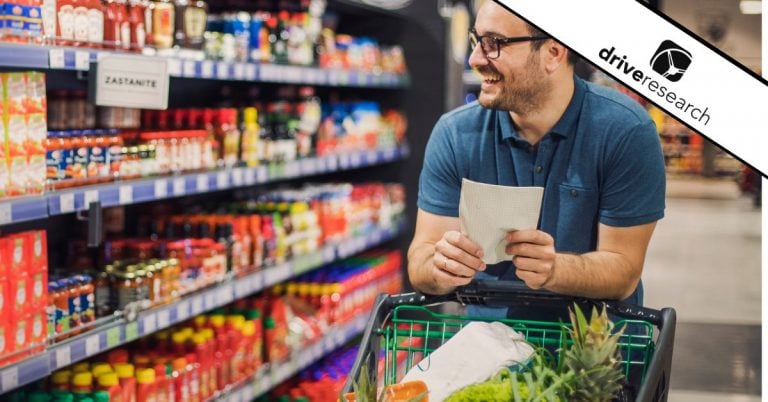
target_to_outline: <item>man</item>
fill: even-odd
[[[446,294],[478,277],[520,280],[531,288],[584,297],[623,300],[642,305],[641,274],[647,247],[657,221],[664,216],[665,167],[655,126],[641,106],[617,92],[575,78],[569,49],[545,36],[495,2],[487,1],[480,7],[469,41],[474,46],[468,63],[483,77],[478,101],[449,112],[438,121],[428,143],[420,179],[416,231],[408,254],[408,273],[415,289],[430,294]],[[509,232],[507,253],[516,257],[510,262],[485,266],[480,247],[460,231],[458,212],[461,181],[463,177],[478,182],[514,186],[540,186],[545,188],[539,227]]]

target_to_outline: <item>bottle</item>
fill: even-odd
[[[156,373],[154,369],[148,368],[138,370],[136,378],[137,385],[136,394],[136,402],[160,402],[160,401],[157,395],[156,378]]]
[[[206,27],[208,9],[207,4],[203,1],[175,0],[176,26],[176,31],[174,37],[176,46],[191,49],[202,49],[204,42],[204,35]]]
[[[74,7],[73,11],[74,39],[74,46],[86,46],[89,40],[88,33],[89,26],[88,25],[88,20],[89,0],[71,0]]]
[[[113,270],[112,266],[107,266],[104,271],[98,272],[95,277],[94,288],[94,301],[95,317],[104,317],[111,314],[114,310],[112,296],[112,287],[110,275],[110,270]]]
[[[196,354],[192,353],[185,354],[185,359],[187,363],[186,369],[189,391],[189,397],[186,401],[195,402],[203,401],[200,395],[201,383],[201,377],[199,360]]]
[[[106,137],[101,130],[92,133],[89,158],[89,172],[93,172],[95,178],[94,182],[106,182],[110,180],[109,169],[109,165],[108,161],[109,157],[108,137]]]
[[[121,164],[123,156],[122,150],[124,143],[123,138],[117,134],[120,131],[115,129],[111,130],[108,139],[108,157],[109,173],[111,180],[115,180],[119,178],[121,169]]]
[[[110,394],[106,391],[97,390],[92,393],[91,396],[93,400],[93,402],[111,402],[110,399]]]
[[[87,324],[93,322],[95,319],[95,314],[94,303],[95,305],[94,287],[92,283],[92,278],[88,275],[78,275],[79,283],[79,291],[81,314],[81,324]]]
[[[72,366],[72,370],[74,374],[82,372],[86,372],[90,373],[90,363],[88,362],[79,362],[81,363],[77,363]]]
[[[258,165],[260,160],[259,149],[259,136],[258,113],[257,109],[254,107],[248,107],[243,110],[242,138],[241,145],[241,155],[240,159],[249,167],[253,167]]]
[[[145,26],[145,16],[147,11],[148,1],[144,0],[129,0],[128,7],[128,20],[130,28],[130,50],[134,52],[141,52],[146,45],[146,40],[147,34]]]
[[[124,364],[129,362],[130,354],[126,349],[114,349],[108,353],[107,358],[108,363],[114,367],[118,364]]]
[[[112,370],[112,366],[108,363],[94,363],[91,368],[91,372],[94,378],[98,379],[102,374],[110,373],[114,370]]]
[[[212,119],[207,119],[207,114],[204,118],[206,122],[212,121],[213,125],[212,130],[217,141],[221,144],[219,156],[220,163],[225,167],[231,167],[235,165],[237,161],[238,153],[232,154],[233,149],[238,149],[239,133],[236,138],[231,129],[229,122],[230,115],[228,109],[219,109],[208,113],[214,114]],[[207,112],[211,109],[206,109]]]
[[[169,0],[158,0],[153,2],[152,15],[152,42],[157,49],[169,49],[174,45],[175,22],[175,5]]]
[[[175,402],[185,402],[189,400],[189,384],[186,371],[187,369],[187,362],[184,357],[180,357],[173,360],[171,364],[172,369],[171,376],[175,398]]]
[[[83,131],[73,131],[69,133],[72,149],[72,172],[71,176],[77,186],[87,182],[88,156],[90,153],[86,143],[86,138]]]
[[[93,377],[91,372],[75,372],[72,378],[71,392],[76,395],[85,395],[90,394],[93,390]]]
[[[186,37],[185,20],[186,14],[185,12],[188,5],[188,0],[174,0],[175,29],[174,32],[174,46],[181,47],[186,47]]]
[[[80,326],[80,302],[77,282],[72,278],[69,279],[63,278],[58,281],[58,283],[62,290],[62,292],[66,294],[67,305],[68,329],[71,330]]]
[[[186,342],[187,338],[185,333],[181,331],[177,331],[172,333],[171,338],[171,353],[176,356],[182,356],[187,353],[186,346]]]
[[[108,372],[98,376],[98,385],[97,390],[104,391],[108,392],[110,402],[123,402],[123,393],[117,374],[113,372]]]
[[[122,392],[122,402],[136,402],[136,397],[137,385],[135,375],[135,368],[133,364],[127,363],[118,363],[114,365],[115,372],[117,375]]]
[[[71,387],[71,383],[73,374],[71,370],[61,369],[63,370],[58,370],[52,374],[51,379],[51,389],[56,389],[64,391],[70,391]]]
[[[72,0],[58,0],[56,4],[56,14],[58,23],[56,27],[56,43],[65,46],[71,45],[74,39],[74,6]]]
[[[88,24],[88,45],[91,47],[101,47],[104,39],[104,18],[103,9],[100,0],[87,0],[88,4],[87,18]]]
[[[209,389],[210,381],[209,377],[210,371],[210,358],[211,358],[206,339],[202,332],[196,332],[191,336],[191,340],[193,343],[193,352],[197,359],[199,378],[199,394],[201,400],[206,400],[213,395],[211,390]]]
[[[128,11],[127,0],[115,0],[116,4],[116,8],[118,27],[119,39],[117,43],[117,48],[121,50],[128,51],[130,50],[131,42],[131,30]]]
[[[43,0],[41,6],[42,20],[43,42],[45,45],[55,44],[55,40],[57,35],[57,0]]]
[[[156,402],[175,402],[175,398],[172,391],[173,387],[171,383],[168,381],[168,377],[166,375],[166,366],[163,364],[158,364],[154,366],[155,376],[155,380]]]
[[[217,374],[219,367],[216,360],[216,353],[217,347],[215,339],[215,331],[211,328],[204,328],[199,332],[205,337],[205,348],[208,359],[206,362],[208,373],[207,377],[209,381],[208,390],[209,395],[215,393],[218,388]]]

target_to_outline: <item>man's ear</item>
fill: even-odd
[[[547,39],[542,45],[542,49],[541,49],[543,60],[543,65],[548,73],[551,73],[555,71],[568,63],[568,53],[571,51],[560,43],[552,39]]]

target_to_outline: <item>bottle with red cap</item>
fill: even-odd
[[[189,389],[189,382],[187,374],[187,360],[183,357],[179,357],[172,360],[171,365],[172,369],[171,376],[175,398],[175,402],[184,402],[188,401],[190,396]]]
[[[185,358],[187,364],[186,368],[186,372],[189,390],[189,398],[185,401],[194,402],[198,402],[202,401],[200,393],[201,385],[201,380],[199,359],[195,353],[186,353]]]
[[[137,384],[136,393],[136,402],[159,402],[161,401],[158,395],[158,391],[156,381],[156,371],[150,367],[145,369],[141,369],[137,371],[136,380]]]
[[[167,374],[167,369],[165,364],[157,364],[154,366],[155,376],[155,393],[157,402],[175,402],[175,395],[173,391],[173,385],[169,380]]]

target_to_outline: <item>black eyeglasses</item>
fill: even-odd
[[[535,36],[513,37],[498,37],[485,35],[485,36],[478,35],[474,28],[469,30],[469,42],[472,50],[474,50],[479,43],[486,58],[491,59],[497,59],[500,55],[500,51],[502,46],[514,43],[550,39],[546,36]]]

